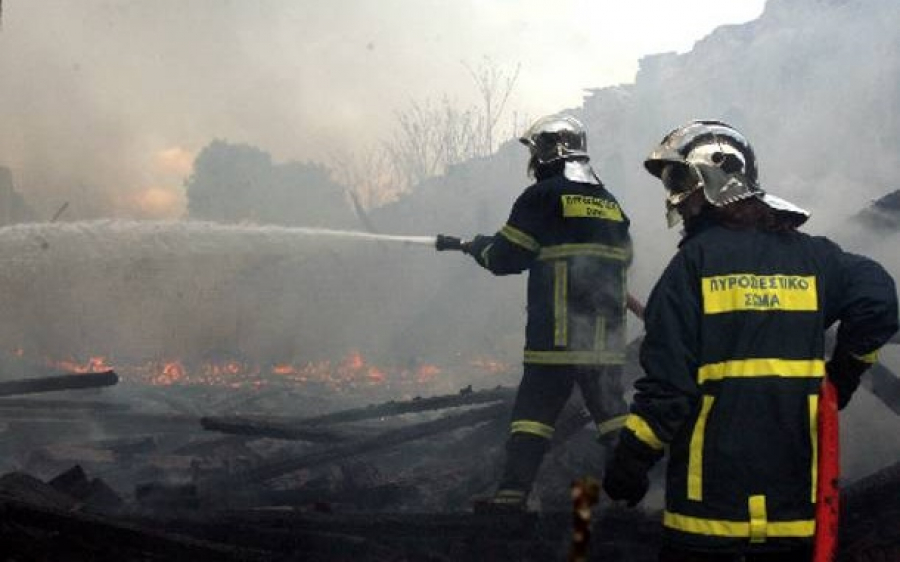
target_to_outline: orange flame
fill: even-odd
[[[272,367],[271,371],[273,374],[285,376],[292,375],[296,374],[296,370],[293,365],[287,364],[277,364]]]
[[[55,369],[76,373],[101,372],[108,371],[114,369],[111,365],[107,363],[107,358],[100,356],[91,356],[86,363],[81,363],[71,359],[67,360],[51,361],[45,361],[47,365]],[[22,353],[17,355],[21,357]]]
[[[453,368],[427,363],[420,363],[404,368],[370,364],[358,350],[352,350],[336,361],[325,360],[302,362],[278,362],[265,366],[246,361],[232,360],[197,362],[172,359],[153,360],[142,363],[122,364],[116,369],[122,377],[154,385],[203,385],[258,389],[271,384],[317,384],[336,391],[377,386],[384,386],[398,390],[438,382],[445,371],[452,378]],[[58,370],[79,373],[112,370],[112,363],[107,357],[96,355],[82,361],[71,358],[60,360],[45,360],[46,364]],[[467,372],[474,368],[492,375],[510,373],[511,365],[493,359],[477,358],[463,364],[468,364]],[[27,355],[23,349],[14,349],[12,354],[26,361]]]
[[[418,367],[416,374],[416,378],[417,382],[421,383],[425,383],[433,380],[441,371],[438,367],[434,365],[425,364]]]
[[[167,386],[174,384],[185,379],[185,369],[180,361],[175,361],[164,364],[161,372],[159,373],[151,380],[152,384]]]

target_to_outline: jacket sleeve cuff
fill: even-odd
[[[627,429],[621,432],[617,450],[617,454],[624,454],[638,461],[648,469],[654,465],[664,454],[664,448],[655,448],[649,445],[636,436],[631,430]]]
[[[488,258],[487,254],[494,241],[494,237],[492,236],[476,235],[468,245],[467,252],[481,265],[486,267],[488,264]]]
[[[632,413],[627,418],[625,422],[625,427],[633,436],[636,439],[647,447],[654,450],[662,451],[665,444],[657,435],[650,425],[641,417]]]

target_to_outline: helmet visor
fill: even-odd
[[[692,166],[684,163],[668,163],[661,169],[660,178],[667,193],[667,202],[669,205],[676,206],[687,198],[690,194],[701,186],[700,176]]]

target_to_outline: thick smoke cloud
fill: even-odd
[[[749,8],[723,8],[711,0],[692,0],[698,9],[682,27],[654,30],[638,15],[639,1],[612,12],[586,0],[563,0],[550,9],[545,1],[523,0],[513,7],[503,2],[443,2],[436,0],[335,1],[231,0],[82,0],[5,0],[0,46],[0,163],[13,169],[18,187],[46,219],[68,200],[67,220],[112,217],[172,218],[184,211],[183,170],[160,161],[167,154],[193,155],[214,139],[251,144],[271,153],[276,161],[318,161],[330,164],[337,153],[363,150],[384,139],[395,122],[393,113],[412,100],[447,97],[467,107],[479,94],[463,63],[476,68],[487,55],[506,71],[523,63],[515,98],[510,105],[525,115],[537,115],[579,101],[580,88],[632,79],[638,55],[664,48],[687,48],[693,40],[727,18],[748,18],[759,12],[760,0],[744,2]],[[573,12],[593,20],[590,26],[572,26]],[[640,26],[644,33],[623,33]]]
[[[235,355],[258,361],[300,361],[339,356],[354,346],[394,364],[462,362],[483,356],[516,365],[520,357],[524,319],[524,277],[495,279],[460,255],[435,255],[426,248],[270,237],[266,227],[120,223],[119,229],[95,224],[26,226],[3,230],[1,336],[35,356],[105,354],[115,358]],[[337,44],[275,25],[277,17],[293,18],[303,26],[355,37],[347,4],[310,6],[285,14],[271,10],[272,3],[220,2],[214,16],[194,3],[98,2],[46,4],[36,13],[64,44],[91,44],[90,49],[67,58],[40,36],[17,38],[17,55],[2,51],[3,81],[15,75],[18,87],[0,89],[5,131],[0,134],[0,156],[12,159],[23,183],[45,213],[53,213],[64,197],[78,197],[79,208],[70,218],[99,217],[114,209],[127,216],[147,187],[183,178],[185,160],[213,138],[229,138],[265,148],[277,159],[356,140],[355,117],[388,108],[393,99],[359,95],[367,77],[344,71],[340,61],[367,58],[370,73],[404,84],[416,78],[389,73],[398,43],[377,35]],[[632,219],[637,251],[630,289],[643,300],[675,247],[678,234],[665,228],[660,187],[640,166],[645,154],[668,130],[694,117],[723,118],[748,135],[759,156],[763,187],[814,212],[808,231],[829,235],[849,248],[875,256],[900,278],[896,234],[872,236],[849,219],[870,201],[898,188],[900,136],[900,5],[894,0],[770,0],[762,17],[750,24],[720,28],[688,53],[644,57],[634,83],[594,90],[572,111],[588,125],[591,160]],[[495,232],[527,180],[523,147],[509,142],[493,156],[454,167],[444,176],[426,181],[401,200],[371,213],[371,222],[379,231],[400,234],[470,234]],[[896,423],[868,396],[850,433],[888,435]],[[875,444],[879,458],[858,457],[853,469],[862,473],[883,461],[896,460],[896,442],[886,438]],[[99,53],[126,43],[140,46],[122,55],[129,64],[104,65]],[[315,104],[322,81],[333,84],[327,111]],[[9,7],[1,42],[17,30]],[[364,4],[353,17],[376,17],[374,4]],[[269,29],[275,43],[259,41],[259,29]],[[295,54],[289,65],[278,55],[285,50]],[[897,370],[897,354],[886,359]],[[437,33],[434,42],[451,40]]]

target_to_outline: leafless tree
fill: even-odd
[[[500,126],[519,75],[520,65],[508,72],[504,71],[486,56],[477,70],[464,63],[480,95],[480,103],[465,107],[445,96],[438,99],[413,100],[395,112],[395,127],[377,148],[370,149],[361,157],[342,153],[334,166],[337,179],[349,187],[351,196],[358,205],[368,208],[385,203],[428,178],[443,173],[451,166],[472,158],[487,156],[495,150],[501,141],[509,137],[517,126],[518,116],[514,112],[510,128]]]
[[[430,100],[423,102],[414,101],[395,114],[397,126],[384,145],[396,173],[403,184],[408,188],[445,171],[447,167],[477,155],[478,116],[474,109],[461,108],[445,97],[436,103]]]
[[[465,64],[476,85],[481,96],[482,103],[478,117],[482,133],[478,138],[480,144],[476,148],[476,155],[481,156],[491,154],[495,148],[494,141],[498,124],[502,116],[519,76],[521,65],[517,64],[514,70],[508,73],[502,71],[489,57],[485,57],[477,70]]]

